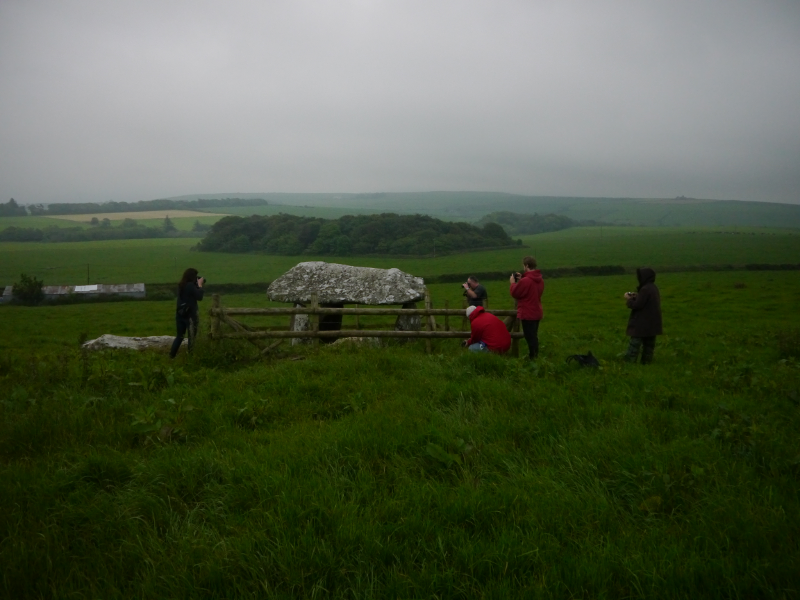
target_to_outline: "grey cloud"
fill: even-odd
[[[747,2],[714,0],[705,2],[213,2],[5,2],[0,5],[0,195],[24,202],[135,200],[199,192],[489,190],[532,194],[667,197],[676,195],[800,202],[800,74],[800,6],[795,2]]]

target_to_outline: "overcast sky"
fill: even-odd
[[[195,193],[251,192],[500,191],[536,195],[710,198],[800,202],[800,4],[797,0],[539,1],[366,1],[149,1],[0,0],[0,202],[13,197],[20,203],[141,200]]]

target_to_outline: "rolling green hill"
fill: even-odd
[[[444,219],[474,221],[491,212],[504,211],[526,214],[558,214],[578,221],[593,220],[611,224],[645,226],[688,226],[701,227],[740,226],[800,228],[800,205],[730,200],[711,200],[684,198],[670,199],[528,196],[491,192],[426,192],[422,193],[326,194],[293,194],[283,193],[235,194],[239,197],[266,198],[271,205],[270,212],[281,207],[317,207],[327,209],[351,209],[363,212],[376,212],[421,213]],[[221,196],[215,195],[180,196],[174,200],[191,200]]]

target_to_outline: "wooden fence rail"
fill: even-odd
[[[401,308],[373,309],[357,308],[299,307],[292,308],[212,308],[210,314],[214,316],[223,314],[227,315],[272,316],[304,314],[305,315],[380,315],[388,316],[393,315],[416,316],[458,316],[463,317],[466,312],[462,309],[405,309]],[[484,311],[497,316],[516,316],[516,310],[488,310]]]
[[[269,338],[334,338],[357,337],[406,338],[458,338],[467,339],[471,335],[469,331],[429,331],[423,330],[415,331],[369,330],[323,330],[315,332],[311,330],[305,331],[270,331],[266,330],[248,331],[237,331],[221,334],[219,338],[242,338],[246,339]],[[518,339],[523,337],[522,333],[512,332],[510,337]]]
[[[426,294],[424,309],[385,308],[377,309],[320,307],[317,298],[313,296],[308,307],[278,308],[221,308],[219,295],[215,294],[212,298],[212,307],[209,312],[211,316],[211,339],[229,339],[234,338],[245,339],[257,345],[256,339],[278,339],[270,348],[264,348],[261,352],[267,352],[285,339],[307,338],[317,345],[321,339],[332,339],[357,337],[419,339],[425,339],[429,353],[431,339],[468,339],[471,335],[470,331],[450,331],[449,316],[465,317],[465,311],[461,309],[432,309],[430,295]],[[319,330],[319,319],[321,315],[349,315],[418,316],[423,317],[421,324],[425,329],[413,331],[379,330]],[[309,315],[310,329],[305,331],[293,331],[255,330],[232,319],[233,315],[266,316],[280,316]],[[499,317],[511,317],[506,321],[512,340],[511,354],[518,357],[518,344],[523,335],[519,330],[519,322],[516,318],[516,310],[485,310],[489,313]],[[445,331],[436,331],[435,316],[445,316]],[[229,325],[234,331],[222,333],[219,326],[223,323]]]

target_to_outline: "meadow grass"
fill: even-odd
[[[161,239],[58,243],[0,243],[0,284],[11,285],[24,272],[44,280],[46,284],[68,284],[85,283],[88,263],[92,283],[175,282],[186,267],[194,266],[216,283],[246,283],[272,280],[301,261],[316,260],[382,268],[396,267],[419,276],[434,276],[443,274],[519,270],[522,256],[536,254],[541,268],[599,265],[693,267],[705,265],[796,262],[800,252],[800,233],[792,230],[757,229],[719,230],[655,228],[572,228],[559,232],[521,237],[527,248],[448,255],[434,258],[283,256],[253,254],[203,253],[192,251],[197,239]]]
[[[347,344],[314,348],[287,346],[278,355],[260,360],[247,342],[199,342],[196,354],[171,361],[164,355],[119,352],[79,353],[76,338],[82,332],[105,332],[113,324],[131,333],[170,333],[173,305],[166,301],[0,309],[0,507],[0,591],[8,598],[220,597],[667,598],[797,597],[800,562],[799,444],[800,338],[796,308],[800,292],[800,273],[670,273],[658,277],[664,301],[665,335],[658,339],[654,365],[621,364],[627,313],[619,296],[633,286],[632,277],[575,278],[547,281],[540,361],[533,363],[506,357],[466,355],[454,340],[436,342],[430,356],[421,342],[370,349]],[[581,369],[565,362],[566,355],[588,350],[601,357],[601,370]],[[230,295],[223,300],[229,306],[266,303],[263,295]],[[434,299],[460,301],[457,286],[432,286]],[[489,287],[492,306],[509,305],[503,285]]]

